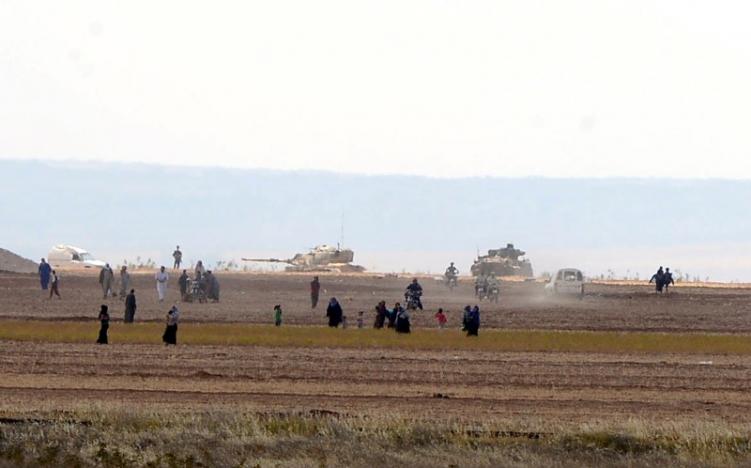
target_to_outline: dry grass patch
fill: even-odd
[[[417,329],[410,335],[395,334],[392,330],[354,329],[333,329],[311,326],[289,326],[279,327],[244,324],[197,324],[185,323],[180,325],[177,342],[182,345],[223,345],[289,347],[387,348],[431,350],[463,350],[539,352],[650,353],[724,354],[751,355],[751,336],[735,334],[619,332],[516,330],[485,329],[478,338],[468,338],[458,330]],[[66,343],[94,343],[98,329],[97,322],[0,321],[0,340]],[[139,323],[130,325],[114,322],[110,329],[110,343],[160,344],[163,326],[157,323]]]
[[[103,466],[116,467],[139,466],[350,466],[354,467],[389,466],[444,467],[473,466],[722,466],[741,465],[751,462],[751,447],[748,428],[717,423],[659,424],[636,420],[622,424],[602,423],[563,426],[511,420],[491,423],[425,421],[394,416],[377,418],[347,415],[302,413],[270,414],[218,411],[191,413],[128,411],[99,408],[90,408],[67,413],[36,414],[33,419],[7,418],[0,421],[0,466]]]

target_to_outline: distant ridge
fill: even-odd
[[[31,259],[45,258],[51,245],[69,243],[86,249],[96,258],[116,264],[150,258],[158,264],[171,264],[171,252],[180,244],[187,265],[200,260],[209,265],[244,257],[286,257],[320,243],[334,244],[346,232],[346,246],[355,250],[355,262],[373,271],[442,272],[450,260],[467,273],[477,252],[500,247],[510,242],[526,252],[536,272],[552,271],[564,265],[578,267],[590,276],[649,277],[659,265],[711,280],[751,280],[751,217],[746,215],[751,197],[751,180],[477,178],[439,179],[411,176],[351,175],[312,171],[294,172],[242,169],[176,167],[141,164],[30,162],[0,160],[0,174],[4,175],[0,190],[0,217],[3,221],[2,245]]]
[[[0,271],[18,273],[33,273],[37,272],[38,266],[35,262],[31,261],[5,249],[0,248]]]

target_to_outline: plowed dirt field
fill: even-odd
[[[353,414],[400,414],[425,418],[484,420],[519,418],[577,422],[630,419],[751,421],[751,358],[746,355],[614,353],[493,352],[465,350],[347,349],[343,348],[180,345],[168,348],[150,344],[97,345],[0,341],[0,411],[5,414],[28,414],[38,410],[73,408],[91,404],[190,409],[228,406],[260,411],[317,411]],[[751,331],[751,291],[743,289],[676,288],[669,297],[656,297],[647,286],[591,285],[585,298],[546,298],[539,283],[503,283],[501,304],[483,305],[483,327],[585,330],[747,333]],[[372,323],[372,308],[378,300],[397,301],[409,279],[362,276],[322,276],[322,304],[311,311],[307,287],[311,276],[233,274],[220,276],[222,291],[220,304],[183,304],[183,323],[222,322],[271,323],[273,304],[283,304],[286,324],[323,325],[325,297],[338,296],[353,326],[357,310],[367,310],[366,324]],[[35,276],[0,275],[0,328],[7,319],[28,319],[42,327],[53,327],[57,320],[90,320],[94,338],[101,293],[94,275],[68,274],[61,275],[62,300],[46,299]],[[460,307],[474,302],[471,284],[465,283],[452,293],[434,280],[424,279],[426,311],[414,314],[416,327],[434,327],[433,312],[439,305],[449,310],[450,325],[458,328]],[[179,298],[173,277],[167,303],[157,303],[152,275],[138,274],[134,278],[139,304],[136,320],[162,321],[167,308]],[[114,320],[121,318],[119,298],[109,298]]]

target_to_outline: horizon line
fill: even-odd
[[[226,164],[216,165],[191,163],[181,164],[172,164],[159,162],[99,160],[74,158],[56,159],[32,158],[21,158],[0,156],[0,163],[54,166],[66,165],[73,169],[100,166],[126,166],[136,168],[157,168],[175,170],[198,170],[239,171],[276,174],[280,175],[289,174],[314,174],[359,177],[376,177],[415,178],[431,180],[521,180],[580,181],[649,181],[692,182],[751,182],[751,178],[715,177],[687,177],[616,175],[602,176],[583,175],[579,176],[564,176],[533,174],[504,176],[500,175],[477,175],[445,176],[411,173],[383,172],[368,173],[353,171],[329,169],[311,169],[307,168],[293,169],[284,169],[255,166],[245,166]]]

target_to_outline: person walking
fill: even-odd
[[[109,322],[110,318],[108,312],[108,305],[101,305],[100,313],[99,314],[98,319],[100,322],[100,328],[98,338],[96,342],[98,344],[108,344],[108,334]]]
[[[649,283],[655,282],[655,287],[656,293],[662,293],[665,282],[665,274],[661,265],[658,270],[651,278]]]
[[[281,305],[275,305],[274,308],[274,322],[276,327],[278,327],[282,325],[282,310]]]
[[[670,268],[666,268],[664,273],[663,284],[664,282],[665,293],[668,294],[669,292],[669,286],[674,285],[675,283],[672,273],[670,270]]]
[[[207,299],[211,300],[213,302],[219,302],[220,286],[215,274],[210,270],[206,271],[205,279],[206,288],[205,290]]]
[[[439,308],[436,314],[435,315],[436,320],[440,329],[444,329],[446,325],[447,321],[447,318],[442,308]]]
[[[326,316],[328,317],[328,323],[329,327],[336,328],[342,323],[343,317],[343,312],[342,308],[335,297],[332,297],[327,308]]]
[[[395,332],[409,334],[411,331],[411,326],[409,310],[407,309],[401,309],[398,314],[396,320]]]
[[[156,284],[156,288],[158,295],[159,301],[163,303],[164,297],[165,298],[169,276],[164,266],[161,266],[159,271],[155,275]]]
[[[179,270],[182,260],[182,253],[180,250],[180,246],[178,245],[172,255],[174,260],[173,269]]]
[[[61,299],[59,291],[59,279],[57,275],[55,270],[52,269],[50,279],[50,290],[49,299],[52,299],[54,293],[57,297]]]
[[[38,272],[40,281],[41,289],[43,290],[47,290],[50,282],[50,277],[52,269],[49,263],[48,264],[44,258],[42,258],[40,263],[38,267]]]
[[[319,298],[320,286],[319,277],[315,276],[311,282],[310,285],[311,309],[316,309]]]
[[[185,301],[188,290],[188,287],[190,280],[186,270],[183,270],[181,275],[178,280],[179,288],[180,288],[181,300]]]
[[[475,305],[468,314],[466,328],[467,336],[478,336],[480,325],[480,311],[479,306]]]
[[[133,323],[136,310],[137,306],[136,302],[136,298],[134,289],[131,289],[130,292],[125,299],[125,312],[124,323]]]
[[[127,294],[130,287],[130,276],[127,270],[127,266],[123,265],[120,270],[119,291],[119,296],[121,300],[125,300]]]
[[[107,262],[100,272],[99,279],[99,284],[101,285],[103,293],[104,300],[112,294],[112,288],[114,280],[114,274],[109,264]]]
[[[376,314],[374,324],[374,329],[382,329],[384,325],[388,312],[385,301],[380,301],[375,308]]]
[[[175,304],[169,311],[167,315],[166,323],[166,327],[162,338],[165,345],[176,345],[178,325],[180,313]]]
[[[462,325],[462,331],[467,331],[471,313],[472,311],[471,306],[467,305],[464,308],[463,312]]]

